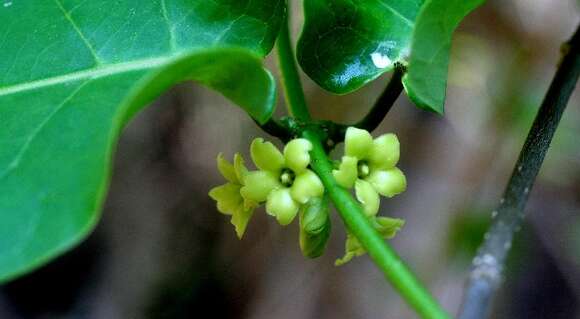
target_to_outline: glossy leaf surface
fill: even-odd
[[[261,66],[261,57],[271,51],[284,9],[284,0],[230,0],[159,0],[155,1],[115,0],[85,1],[77,0],[8,1],[0,10],[0,165],[0,283],[38,266],[70,248],[87,235],[97,221],[108,187],[111,159],[117,138],[127,121],[139,110],[175,83],[193,80],[219,91],[244,109],[260,122],[266,121],[273,111],[275,88],[271,75]]]
[[[392,70],[396,61],[408,66],[408,72],[403,81],[407,93],[416,105],[439,113],[443,113],[451,41],[454,30],[467,14],[485,1],[481,0],[367,0],[361,1],[339,0],[304,0],[305,23],[298,47],[298,59],[304,71],[320,86],[334,93],[343,94],[354,91],[386,72]]]
[[[304,0],[305,25],[298,46],[298,59],[304,71],[320,86],[334,93],[343,94],[351,92],[392,69],[396,61],[404,60],[409,53],[412,33],[415,25],[415,21],[423,0],[365,0],[361,1],[343,0]]]

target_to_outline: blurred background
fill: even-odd
[[[216,155],[222,151],[229,160],[239,150],[249,159],[249,144],[256,135],[266,137],[242,111],[217,94],[188,82],[171,90],[133,120],[124,132],[115,157],[114,177],[100,225],[82,245],[39,270],[0,288],[0,319],[41,318],[253,318],[416,318],[366,255],[338,268],[332,264],[344,253],[345,232],[340,219],[333,215],[333,235],[323,257],[311,261],[300,256],[297,223],[282,228],[261,209],[256,212],[243,240],[238,240],[227,216],[219,214],[207,193],[211,187],[224,183],[215,166]],[[402,95],[374,136],[388,132],[397,133],[402,145],[401,167],[408,177],[408,191],[390,200],[383,200],[380,214],[407,219],[406,227],[390,242],[449,312],[457,313],[472,258],[504,188],[537,109],[553,75],[560,56],[560,44],[570,37],[580,19],[578,2],[572,0],[492,0],[465,20],[454,37],[445,118],[419,110]],[[495,300],[492,318],[580,318],[580,90],[575,91],[527,205],[528,218],[512,249],[504,283]],[[315,117],[345,123],[354,122],[365,114],[388,81],[388,74],[356,93],[340,97],[327,94],[304,77],[305,90]],[[295,34],[299,33],[302,18],[301,7],[294,6]],[[275,56],[268,57],[270,70],[276,69]],[[284,103],[281,97],[277,112],[283,115]]]

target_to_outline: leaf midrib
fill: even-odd
[[[80,89],[91,80],[117,74],[135,71],[152,69],[167,63],[174,55],[161,57],[137,60],[129,62],[114,64],[103,65],[80,71],[68,73],[62,75],[29,82],[6,87],[0,89],[0,97],[12,94],[29,91],[45,87],[71,82],[75,82],[85,80],[85,82],[75,89],[73,93],[66,98],[50,115],[47,119],[40,124],[39,127],[35,128],[31,135],[27,137],[25,142],[15,155],[7,167],[0,172],[0,181],[8,174],[19,166],[20,160],[25,153],[31,143],[41,130],[52,118],[69,100],[73,98]]]
[[[94,79],[132,71],[152,69],[164,65],[177,55],[169,55],[161,57],[136,60],[129,62],[103,65],[83,70],[63,74],[38,80],[20,83],[3,87],[0,87],[0,97],[8,95],[37,89],[49,86],[86,79]]]

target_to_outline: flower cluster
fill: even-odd
[[[257,137],[251,144],[251,157],[258,170],[254,171],[248,171],[243,164],[242,155],[236,154],[233,165],[226,162],[222,156],[218,156],[218,167],[223,176],[229,181],[225,184],[214,188],[208,194],[217,202],[218,210],[225,214],[232,215],[232,223],[235,227],[238,237],[242,236],[255,208],[262,203],[266,203],[266,210],[269,215],[274,216],[281,225],[288,225],[294,220],[300,209],[304,205],[312,198],[323,196],[324,188],[318,176],[308,168],[310,161],[309,152],[312,148],[312,144],[304,139],[294,139],[287,144],[282,153],[271,143]]]
[[[268,214],[275,217],[280,224],[285,226],[291,223],[300,212],[300,244],[303,254],[308,257],[316,257],[322,254],[330,233],[330,221],[324,187],[319,177],[309,169],[312,144],[306,139],[295,139],[287,143],[282,153],[277,147],[261,138],[255,138],[251,145],[250,153],[257,170],[248,171],[240,154],[235,154],[233,164],[225,160],[221,153],[217,159],[218,169],[227,181],[226,184],[213,188],[209,194],[217,203],[218,210],[223,214],[230,215],[238,237],[242,237],[256,207],[264,203]],[[333,172],[334,178],[339,185],[347,189],[354,188],[356,197],[373,227],[385,238],[392,238],[404,224],[403,220],[385,217],[377,217],[380,203],[380,195],[392,197],[404,191],[406,187],[406,178],[396,166],[399,159],[399,142],[395,134],[385,134],[373,140],[369,132],[351,127],[347,129],[345,140],[345,154]],[[356,237],[348,232],[345,257],[336,261],[337,266],[365,253]]]

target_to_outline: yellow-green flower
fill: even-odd
[[[400,152],[398,138],[393,134],[385,134],[373,140],[372,136],[365,130],[348,127],[345,138],[345,152],[338,170],[334,170],[333,174],[338,184],[348,189],[354,186],[357,198],[363,205],[366,215],[370,217],[377,214],[380,202],[379,194],[388,197],[392,197],[403,192],[406,188],[406,179],[403,173],[395,166],[399,159]]]
[[[275,217],[281,225],[287,225],[291,223],[297,214],[301,205],[305,204],[311,197],[320,197],[324,192],[324,188],[318,176],[307,168],[310,162],[309,152],[312,148],[312,144],[307,139],[294,139],[287,144],[282,153],[271,143],[257,137],[251,144],[251,157],[259,170],[248,172],[244,178],[244,185],[240,191],[243,197],[247,200],[260,203],[266,201],[266,212]]]
[[[373,217],[371,220],[373,227],[380,233],[382,237],[386,239],[393,238],[405,223],[404,220],[392,218],[384,217]],[[343,265],[351,260],[352,258],[360,256],[366,253],[366,251],[362,246],[356,237],[350,233],[347,233],[347,239],[345,245],[345,254],[342,258],[335,261],[335,265],[339,266]]]
[[[403,173],[396,167],[400,154],[400,144],[395,134],[384,134],[374,140],[368,131],[351,127],[347,129],[345,140],[345,154],[342,158],[339,168],[332,172],[338,184],[348,189],[354,186],[357,199],[362,205],[365,213],[374,228],[386,239],[394,237],[404,224],[404,220],[385,217],[376,217],[380,204],[379,194],[388,197],[392,197],[403,192],[406,188],[406,179]],[[346,251],[344,257],[336,261],[335,265],[342,265],[357,256],[363,255],[366,251],[354,235],[348,232],[345,247]]]
[[[244,160],[240,154],[236,153],[234,157],[234,163],[233,165],[223,158],[223,154],[220,153],[217,158],[217,163],[219,171],[228,182],[220,186],[210,189],[209,196],[217,202],[217,207],[218,211],[224,214],[232,216],[231,223],[234,225],[237,236],[241,239],[246,229],[248,223],[253,214],[255,208],[258,206],[257,203],[243,198],[240,191],[243,186],[243,180],[248,171],[244,164]]]

